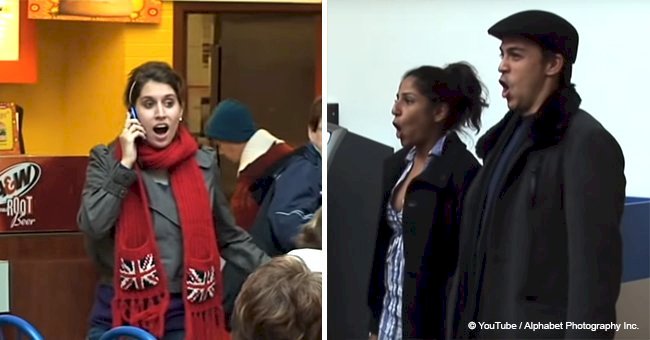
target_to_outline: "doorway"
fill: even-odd
[[[258,126],[297,147],[307,142],[307,124],[309,107],[316,96],[320,95],[321,4],[270,4],[258,3],[250,4],[202,2],[175,2],[174,7],[174,67],[187,80],[187,90],[185,119],[190,130],[201,142],[206,143],[203,131],[205,123],[214,108],[221,100],[232,98],[241,101],[249,107]],[[236,166],[223,159],[221,166],[223,190],[227,197],[231,197],[236,181]]]

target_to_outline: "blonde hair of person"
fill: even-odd
[[[300,258],[289,255],[276,257],[260,267],[247,278],[235,302],[235,308],[233,316],[232,340],[320,340],[322,329],[322,281],[321,274],[311,272]]]

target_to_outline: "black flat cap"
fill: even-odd
[[[539,10],[530,10],[517,13],[507,17],[498,22],[488,29],[489,34],[499,39],[509,36],[520,36],[528,38],[536,42],[546,49],[561,54],[572,64],[576,62],[579,37],[577,31],[573,25],[563,18],[553,13]]]

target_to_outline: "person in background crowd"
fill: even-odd
[[[322,273],[312,272],[299,257],[288,255],[276,257],[251,274],[244,284],[235,304],[235,310],[233,318],[233,340],[320,340],[322,336]]]
[[[270,242],[260,246],[271,254],[283,254],[296,248],[295,240],[301,230],[301,226],[310,221],[314,213],[322,205],[322,159],[321,155],[322,139],[322,102],[319,97],[313,104],[310,110],[308,125],[308,135],[310,142],[295,151],[291,158],[287,160],[286,165],[277,175],[274,185],[274,195],[270,200],[266,215],[274,238],[278,241],[272,246]],[[253,231],[254,239],[258,233]]]
[[[258,197],[262,197],[256,218],[250,230],[251,235],[255,243],[270,256],[276,256],[286,254],[297,247],[295,242],[302,229],[303,225],[311,220],[317,209],[321,207],[321,193],[322,164],[320,151],[322,106],[320,98],[312,104],[309,116],[308,134],[311,142],[299,148],[275,165],[261,178],[257,181],[254,187]],[[227,318],[231,315],[236,297],[248,274],[226,263],[223,272],[224,278],[224,305]]]
[[[238,165],[238,172],[235,190],[231,199],[231,207],[238,225],[249,231],[257,216],[261,199],[253,188],[282,160],[293,153],[294,148],[264,129],[257,128],[250,110],[242,103],[233,99],[226,99],[219,103],[206,123],[205,134],[221,155],[230,161]]]
[[[322,251],[322,208],[319,208],[310,221],[302,227],[302,230],[295,241],[297,249],[292,250],[288,254],[300,257],[312,271],[321,272],[325,269],[325,262],[324,255]]]
[[[235,100],[225,100],[218,105],[206,126],[206,134],[218,147],[219,152],[228,159],[239,164],[239,173],[235,192],[232,198],[232,205],[236,218],[243,224],[245,229],[251,230],[273,181],[274,194],[269,202],[268,207],[262,214],[269,219],[269,226],[278,242],[275,253],[282,254],[294,248],[293,240],[299,231],[300,226],[309,221],[313,213],[321,205],[322,162],[321,158],[322,132],[322,102],[319,97],[313,104],[310,110],[308,128],[309,144],[295,150],[263,129],[257,129],[249,109]]]

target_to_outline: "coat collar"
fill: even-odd
[[[453,173],[455,161],[456,162],[462,159],[459,154],[466,151],[466,144],[461,140],[456,132],[449,132],[442,147],[442,151],[440,155],[431,155],[432,158],[427,166],[423,171],[415,180],[426,182],[438,188],[445,188],[449,179]],[[389,185],[394,185],[397,180],[408,164],[405,160],[411,148],[404,148],[393,155],[389,160],[389,165],[390,181]]]
[[[266,130],[262,129],[258,129],[245,145],[241,157],[238,169],[237,175],[243,171],[246,167],[264,154],[276,143],[283,143],[284,141],[274,136]]]
[[[446,141],[447,136],[446,135],[442,137],[441,137],[431,149],[428,153],[428,157],[436,156],[440,156],[442,153],[444,145]],[[404,161],[407,163],[412,163],[416,155],[417,151],[415,147],[411,147],[406,156]]]
[[[561,140],[568,127],[570,121],[573,116],[579,109],[581,98],[573,86],[569,86],[558,90],[549,96],[540,110],[540,112],[534,119],[531,129],[531,135],[533,143],[536,147],[541,148],[556,144]],[[484,159],[495,146],[502,134],[515,126],[517,121],[522,118],[517,114],[510,111],[477,142],[476,152],[479,157]]]
[[[439,155],[434,155],[429,165],[427,166],[419,177],[419,179],[441,189],[446,187],[456,167],[457,162],[463,159],[459,154],[466,151],[466,144],[462,142],[456,132],[450,132],[447,136],[442,148],[442,153]]]

